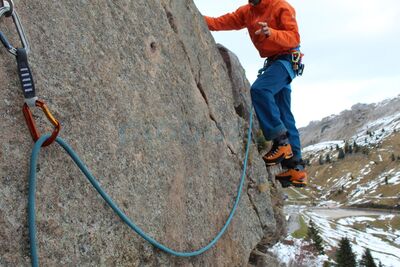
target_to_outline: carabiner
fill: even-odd
[[[12,12],[11,15],[18,34],[23,47],[26,51],[28,54],[30,50],[30,46],[28,41],[26,37],[26,35],[21,22],[17,13],[13,8],[13,4],[11,4],[9,8],[4,13],[7,17],[7,12]],[[8,51],[15,56],[17,56],[17,48],[14,47],[7,39],[2,32],[0,35],[1,41]],[[5,0],[11,3],[12,3],[12,0]]]
[[[43,144],[44,147],[49,145],[53,143],[57,137],[60,131],[61,127],[61,126],[58,120],[56,120],[47,107],[44,102],[40,100],[36,100],[36,107],[39,107],[43,112],[47,118],[51,123],[54,127],[54,129],[51,135]],[[30,132],[32,137],[35,143],[40,137],[40,134],[36,127],[36,125],[32,115],[32,113],[28,105],[25,103],[23,107],[23,113]]]
[[[300,51],[292,51],[292,62],[295,63],[299,63],[301,59],[302,55]]]
[[[7,17],[11,16],[14,10],[14,4],[12,0],[0,0],[0,19],[4,14]]]

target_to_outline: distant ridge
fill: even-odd
[[[299,129],[303,147],[318,143],[325,141],[336,140],[342,140],[351,138],[354,134],[360,131],[376,131],[381,125],[371,125],[371,123],[382,118],[393,116],[400,113],[400,94],[397,97],[385,100],[381,102],[372,104],[361,104],[361,103],[353,105],[350,110],[345,110],[337,115],[332,115],[322,119],[321,121],[313,121],[307,126]],[[398,119],[396,115],[394,119]]]

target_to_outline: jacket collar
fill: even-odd
[[[253,5],[249,4],[252,10],[257,11],[263,11],[272,5],[272,3],[276,1],[277,0],[261,0],[261,3],[260,4],[256,6],[251,6]]]

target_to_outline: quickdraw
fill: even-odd
[[[54,127],[53,133],[47,141],[42,146],[48,146],[54,142],[60,130],[61,126],[51,113],[43,101],[39,100],[36,95],[34,81],[28,60],[28,54],[30,51],[30,46],[18,15],[14,8],[13,0],[0,0],[0,18],[3,16],[12,18],[22,45],[22,48],[15,48],[8,40],[4,34],[0,31],[0,40],[9,53],[15,56],[17,61],[19,77],[21,82],[22,90],[24,95],[25,101],[23,108],[23,113],[30,132],[32,137],[35,142],[41,137],[36,127],[30,108],[39,107],[44,113]]]

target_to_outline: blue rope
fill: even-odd
[[[148,235],[132,221],[127,216],[113,201],[109,195],[103,190],[98,182],[81,160],[73,149],[62,139],[58,137],[56,140],[58,144],[62,146],[69,155],[102,197],[120,218],[132,229],[144,239],[150,243],[155,247],[169,254],[180,257],[190,257],[199,255],[205,252],[215,245],[224,233],[229,225],[238,206],[245,179],[250,146],[253,118],[253,113],[251,110],[245,157],[243,170],[240,182],[237,191],[237,196],[233,207],[225,224],[220,231],[210,243],[202,248],[195,251],[187,252],[179,252],[169,248],[161,244]],[[28,213],[29,235],[32,266],[37,267],[39,266],[36,239],[35,208],[36,175],[38,156],[43,143],[51,136],[49,135],[43,135],[35,144],[32,152],[30,165],[29,184]]]

